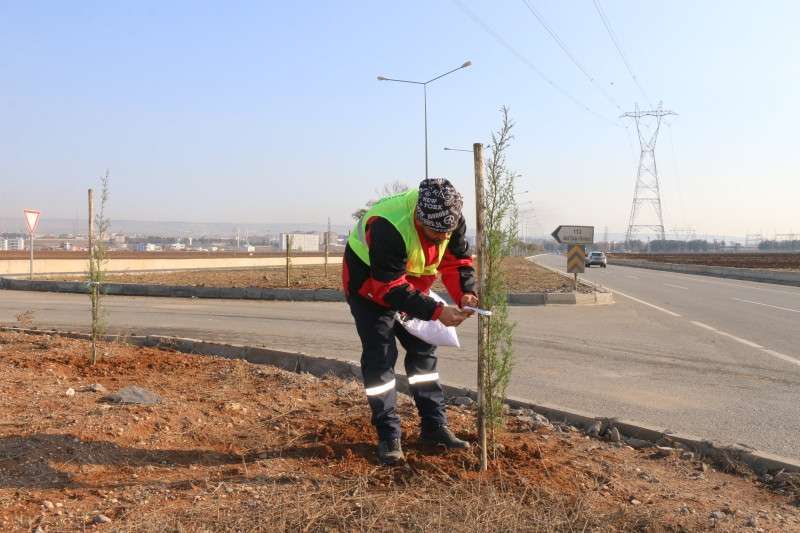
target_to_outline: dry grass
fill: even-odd
[[[222,490],[217,486],[197,497],[194,504],[166,517],[158,508],[131,516],[118,531],[142,532],[185,531],[378,531],[469,532],[518,531],[535,532],[630,531],[658,531],[658,522],[646,511],[617,511],[599,514],[580,499],[554,494],[522,481],[461,481],[442,476],[435,477],[422,472],[399,477],[386,485],[377,487],[376,480],[370,476],[320,483],[298,477],[264,480],[256,486],[241,487],[227,482]]]

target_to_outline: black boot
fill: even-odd
[[[469,448],[471,443],[457,438],[447,425],[440,425],[438,426],[423,426],[420,435],[420,442],[424,444],[433,445],[443,445],[450,449]]]
[[[385,465],[395,465],[403,463],[406,460],[401,446],[401,441],[398,437],[394,439],[380,440],[378,447],[378,456],[381,463]]]

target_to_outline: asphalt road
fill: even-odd
[[[800,458],[800,352],[796,325],[800,308],[800,289],[619,267],[591,270],[587,276],[623,292],[612,306],[557,306],[512,308],[512,318],[518,322],[515,333],[516,361],[509,394],[609,417],[621,417],[729,443],[740,443],[785,456]],[[259,345],[356,360],[361,350],[347,305],[335,303],[304,303],[111,297],[106,299],[110,328],[116,332],[166,334]],[[85,330],[88,324],[88,297],[79,295],[0,291],[0,322],[14,323],[17,313],[33,309],[36,325]],[[473,319],[459,328],[463,349],[440,349],[440,372],[447,383],[475,386],[476,324]],[[538,260],[555,264],[563,262],[563,257],[545,257]]]

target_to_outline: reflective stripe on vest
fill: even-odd
[[[424,253],[415,224],[415,212],[419,193],[417,188],[397,195],[386,197],[375,204],[363,215],[350,235],[348,242],[349,246],[364,263],[370,266],[369,249],[366,239],[366,224],[373,217],[383,218],[391,223],[400,234],[405,244],[407,257],[406,272],[411,275],[419,277],[436,274],[438,266],[442,259],[449,243],[449,236],[438,247],[438,256],[434,263],[426,266]]]

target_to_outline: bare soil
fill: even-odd
[[[643,254],[627,253],[625,254],[609,254],[609,259],[632,259],[666,263],[689,264],[746,268],[793,270],[800,270],[800,253],[698,253],[672,254],[668,253],[660,254]]]
[[[624,447],[588,437],[568,427],[530,429],[513,417],[499,437],[502,447],[487,474],[478,474],[476,449],[449,453],[416,444],[415,410],[406,396],[400,397],[408,465],[392,468],[378,466],[374,456],[374,436],[364,395],[359,383],[332,378],[321,379],[244,362],[115,344],[100,346],[106,358],[95,366],[87,365],[87,341],[0,331],[0,398],[0,531],[78,531],[88,529],[124,531],[576,531],[753,531],[749,524],[774,532],[800,531],[800,511],[792,495],[775,493],[747,472],[731,475],[709,468],[696,459]],[[85,391],[94,382],[112,391],[133,383],[160,394],[163,402],[155,406],[113,405],[102,402],[102,393]],[[474,440],[474,411],[451,407],[450,422],[459,436]],[[101,513],[111,522],[94,525]]]
[[[110,282],[125,283],[211,287],[239,287],[276,288],[287,287],[285,267],[264,268],[225,270],[204,270],[126,274],[112,274],[107,276],[106,281]],[[508,257],[504,261],[510,292],[570,292],[572,288],[569,280],[521,257]],[[308,289],[332,289],[341,290],[341,264],[329,264],[326,278],[323,265],[301,266],[291,266],[290,287]],[[441,283],[437,282],[433,289],[443,293],[445,289]],[[76,279],[62,276],[54,279]]]

